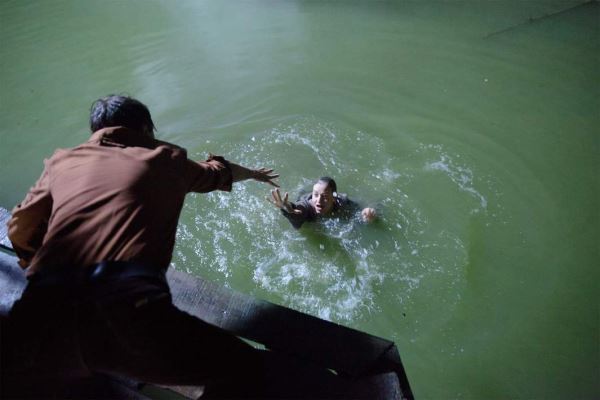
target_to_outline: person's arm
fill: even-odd
[[[305,222],[309,220],[308,216],[308,212],[302,206],[291,203],[295,210],[300,211],[300,213],[290,213],[283,209],[281,211],[282,213],[288,220],[295,229],[299,229],[303,224]]]
[[[280,193],[278,189],[271,190],[271,198],[266,199],[277,207],[277,208],[281,209],[282,214],[286,217],[295,229],[299,229],[304,222],[308,219],[308,211],[305,205],[292,203],[288,201],[288,193],[286,192],[282,198]]]
[[[222,157],[211,154],[207,160],[203,162],[196,162],[188,159],[186,162],[186,177],[189,184],[188,191],[204,193],[216,190],[231,191],[233,182],[237,182],[252,179],[270,184],[277,187],[278,185],[273,181],[280,176],[274,173],[272,169],[261,168],[257,169],[251,169],[229,161]]]
[[[48,167],[46,166],[41,176],[36,183],[30,190],[23,201],[13,209],[11,219],[7,222],[8,230],[8,236],[19,259],[19,265],[23,268],[28,267],[32,259],[37,251],[41,246],[48,227],[48,222],[51,215],[53,202],[49,187]]]
[[[229,166],[231,170],[232,178],[232,182],[237,182],[246,180],[251,179],[256,180],[260,182],[264,182],[276,187],[279,187],[279,185],[272,181],[280,176],[274,173],[273,174],[274,170],[265,168],[253,169],[248,168],[229,161]]]
[[[362,222],[371,223],[377,218],[377,214],[374,208],[368,207],[363,208],[359,204],[354,201],[349,199],[345,194],[338,195],[339,206],[342,211],[342,214],[351,217],[360,214],[360,218]]]

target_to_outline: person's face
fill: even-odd
[[[334,203],[334,198],[333,193],[331,189],[326,187],[326,183],[321,182],[317,182],[313,187],[312,196],[312,204],[315,210],[318,215],[324,215],[328,214],[332,210]]]

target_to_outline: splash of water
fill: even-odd
[[[373,225],[364,225],[355,220],[349,222],[333,219],[321,224],[309,224],[298,232],[265,200],[266,190],[255,185],[237,185],[232,193],[214,192],[186,202],[178,234],[178,249],[174,261],[175,266],[184,265],[193,270],[190,263],[199,267],[197,273],[214,276],[226,284],[236,281],[253,282],[252,293],[323,318],[346,323],[365,318],[379,310],[381,296],[391,297],[399,309],[408,309],[415,300],[422,301],[429,296],[428,291],[433,285],[446,307],[452,307],[459,299],[467,256],[463,240],[449,230],[433,228],[423,213],[419,200],[406,190],[406,184],[427,173],[441,172],[468,197],[478,200],[471,213],[487,210],[488,200],[476,187],[475,173],[466,165],[459,163],[439,146],[419,146],[413,153],[417,162],[400,170],[401,161],[386,152],[384,143],[375,137],[361,132],[348,133],[331,125],[308,118],[279,126],[243,144],[233,144],[221,152],[247,165],[271,165],[286,171],[285,182],[292,185],[292,194],[306,188],[325,170],[345,184],[341,191],[349,193],[351,198],[361,201],[359,193],[374,193],[380,221]],[[355,158],[347,160],[347,147],[351,147]],[[308,161],[313,168],[301,168]]]
[[[473,171],[469,168],[455,161],[450,155],[446,154],[441,145],[430,145],[425,147],[434,151],[437,155],[439,159],[432,162],[427,162],[424,168],[427,171],[440,171],[448,177],[463,191],[469,194],[479,201],[480,207],[472,210],[473,213],[487,210],[487,200],[480,192],[475,189]]]

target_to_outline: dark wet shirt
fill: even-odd
[[[350,218],[357,213],[360,209],[359,205],[350,199],[344,194],[337,194],[334,198],[334,203],[332,211],[325,216],[321,216],[316,213],[310,202],[312,198],[312,192],[299,197],[299,199],[295,202],[291,202],[292,208],[302,211],[300,214],[289,213],[282,209],[282,213],[290,222],[294,228],[299,229],[304,222],[313,222],[325,218],[334,218],[338,217],[345,218]]]

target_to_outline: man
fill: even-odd
[[[304,222],[318,220],[322,218],[342,215],[349,216],[356,213],[360,210],[361,219],[365,222],[372,222],[376,217],[376,213],[373,208],[367,207],[361,210],[357,204],[349,199],[346,195],[337,193],[337,186],[335,181],[329,177],[322,177],[314,184],[312,192],[300,197],[296,203],[292,203],[288,201],[288,195],[287,191],[282,199],[279,189],[272,190],[271,194],[271,198],[267,198],[272,204],[281,209],[283,214],[290,222],[294,228],[299,229]]]
[[[187,385],[217,381],[226,376],[260,377],[263,359],[258,352],[239,339],[177,309],[172,303],[165,275],[172,256],[178,219],[187,192],[231,191],[232,183],[251,179],[276,186],[277,174],[267,168],[251,169],[213,155],[203,162],[188,160],[185,149],[154,138],[154,124],[146,105],[130,97],[111,95],[93,102],[90,115],[91,139],[72,149],[57,150],[46,163],[41,177],[13,212],[8,234],[29,282],[22,298],[16,303],[9,317],[10,326],[3,338],[3,372],[53,380],[58,376],[69,378],[100,372],[121,374],[146,382]]]

